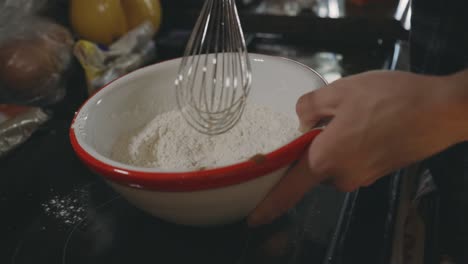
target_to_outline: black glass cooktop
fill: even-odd
[[[385,180],[370,188],[361,189],[359,193],[345,194],[326,186],[320,186],[309,193],[300,204],[276,222],[257,229],[249,229],[244,222],[212,228],[199,228],[176,225],[162,221],[143,212],[129,204],[96,175],[92,173],[78,160],[69,143],[68,130],[74,112],[87,96],[83,75],[78,66],[67,88],[67,96],[63,102],[50,108],[54,117],[24,144],[0,160],[0,263],[30,264],[81,263],[85,264],[100,263],[205,263],[293,263],[374,263],[383,256],[388,237],[386,224],[389,220],[388,201],[389,182]],[[287,57],[300,61],[316,69],[330,80],[365,70],[382,68],[389,51],[379,43],[375,48],[355,49],[351,47],[335,50],[326,50],[304,46],[296,46],[274,36],[262,35],[250,40],[250,51]],[[164,60],[179,55],[184,43],[175,35],[159,40],[159,59]]]
[[[351,195],[339,193],[328,187],[320,187],[309,193],[299,205],[273,224],[257,229],[250,229],[242,222],[225,226],[202,228],[182,226],[164,222],[147,214],[132,206],[101,181],[99,180],[74,189],[66,195],[53,195],[41,204],[40,212],[25,229],[20,232],[10,260],[2,263],[22,264],[29,263],[61,263],[65,264],[84,263],[146,263],[150,261],[161,263],[305,263],[312,259],[320,263],[328,263],[333,260],[333,253],[345,219],[339,215],[347,210],[342,206],[351,201]]]

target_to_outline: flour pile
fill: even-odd
[[[248,104],[242,117],[238,124],[226,133],[214,136],[208,136],[200,133],[190,127],[179,112],[174,110],[159,115],[136,133],[125,135],[119,138],[113,148],[112,158],[120,162],[136,166],[147,167],[153,167],[168,170],[177,170],[182,171],[216,167],[228,165],[249,159],[255,155],[268,153],[284,145],[300,135],[298,131],[298,121],[291,117],[277,113],[266,107],[253,104]]]

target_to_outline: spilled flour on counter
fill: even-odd
[[[301,134],[297,131],[298,121],[294,118],[273,111],[266,107],[253,104],[248,104],[240,121],[236,126],[224,134],[213,136],[204,135],[189,126],[178,110],[170,111],[157,116],[139,131],[120,137],[115,144],[113,149],[112,158],[117,161],[131,165],[145,167],[154,167],[167,170],[194,170],[217,167],[232,164],[249,159],[258,153],[265,154],[286,144]]]

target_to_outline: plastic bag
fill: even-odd
[[[10,9],[15,9],[15,15],[20,15],[24,16],[37,14],[45,9],[49,3],[49,0],[0,0],[0,8],[3,9],[9,8]],[[12,12],[7,12],[10,13]]]
[[[30,107],[10,105],[0,105],[0,157],[4,156],[10,151],[27,140],[38,127],[49,119],[49,116],[39,108],[35,107]]]
[[[156,47],[152,37],[154,33],[154,28],[151,22],[147,21],[130,31],[115,42],[106,49],[92,42],[84,40],[79,40],[74,47],[74,53],[85,71],[88,87],[88,94],[90,95],[113,80],[150,62],[155,57]]]
[[[32,14],[43,6],[47,1],[11,1],[7,0],[0,2],[0,103],[44,105],[56,102],[63,98],[65,93],[64,84],[64,75],[71,61],[73,41],[71,33],[65,28],[47,19]],[[20,3],[24,4],[24,8],[16,8]]]

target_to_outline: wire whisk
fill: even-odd
[[[187,44],[185,52],[180,64],[178,74],[175,81],[177,104],[186,121],[195,129],[204,134],[215,135],[223,133],[235,126],[242,116],[250,89],[252,80],[252,72],[245,41],[236,6],[235,0],[206,0]]]

